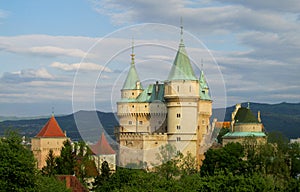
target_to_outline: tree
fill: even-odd
[[[239,143],[228,143],[227,145],[222,148],[218,149],[209,149],[205,154],[205,159],[202,166],[200,171],[201,175],[213,175],[218,172],[222,171],[227,174],[230,173],[237,174],[241,174],[245,173],[245,169],[247,168],[247,162],[243,161],[244,154],[244,150],[242,145]]]
[[[56,173],[59,174],[73,175],[74,174],[74,170],[76,163],[75,158],[75,154],[73,153],[73,149],[70,141],[68,140],[67,139],[64,143],[64,145],[61,150],[60,156],[57,158],[56,159],[56,165],[57,163],[56,169]]]
[[[107,183],[110,177],[110,169],[107,161],[104,161],[101,165],[101,174],[100,174],[95,178],[95,182],[93,183],[94,189],[95,190],[101,190],[101,187],[106,183]]]
[[[166,178],[166,180],[169,180],[176,176],[177,176],[180,174],[180,170],[178,166],[180,164],[181,160],[183,157],[182,153],[178,153],[175,146],[170,144],[166,144],[166,145],[159,147],[160,153],[156,154],[157,156],[157,158],[162,164],[158,166],[155,168],[157,173],[161,176]]]
[[[56,159],[53,153],[53,151],[54,150],[50,149],[46,159],[46,166],[42,168],[42,172],[44,175],[51,176],[55,175],[56,173],[55,166],[56,168]]]
[[[0,182],[1,190],[6,191],[33,191],[36,185],[36,178],[35,176],[36,172],[35,165],[35,161],[32,152],[21,145],[21,137],[14,132],[8,132],[5,137],[0,140]]]
[[[181,166],[179,166],[183,176],[186,176],[191,175],[197,173],[197,161],[195,157],[189,152],[188,152],[186,156],[184,156],[180,165]]]

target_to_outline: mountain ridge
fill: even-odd
[[[114,139],[114,127],[118,125],[116,114],[111,112],[91,111],[81,110],[72,114],[64,115],[56,117],[56,119],[63,130],[67,132],[68,137],[75,141],[83,139],[95,142],[99,138],[104,129],[111,139]],[[256,115],[260,110],[262,122],[267,132],[275,131],[279,131],[289,138],[296,138],[300,137],[300,103],[288,103],[284,102],[276,104],[256,103],[250,102],[250,110]],[[4,135],[6,129],[18,130],[20,134],[29,137],[34,137],[49,119],[50,115],[48,118],[17,120],[7,120],[0,123],[0,135]],[[231,114],[235,107],[236,106],[231,106],[224,109],[213,109],[213,114],[212,119],[216,118],[220,121],[231,121]],[[247,107],[249,103],[242,103],[242,106]]]

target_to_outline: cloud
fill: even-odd
[[[5,72],[1,78],[0,80],[7,83],[18,83],[35,81],[44,80],[42,81],[53,80],[54,78],[54,76],[49,73],[45,68],[41,68],[39,69],[25,69],[20,71],[12,72]]]
[[[0,80],[7,83],[18,83],[35,81],[46,80],[53,80],[54,78],[54,76],[49,73],[45,68],[40,68],[42,69],[25,69],[20,71],[12,72],[5,72],[1,78]]]
[[[67,49],[59,47],[49,46],[41,46],[37,47],[30,47],[32,48],[28,49],[28,52],[35,54],[43,55],[48,56],[64,56],[77,57],[81,58],[85,56],[86,54],[85,52],[79,49]]]
[[[79,70],[90,71],[94,71],[96,70],[106,72],[112,72],[112,70],[108,68],[101,65],[100,65],[93,63],[76,63],[70,64],[57,62],[53,62],[51,65],[51,67],[57,68],[64,71],[74,71]]]
[[[86,56],[86,53],[89,49],[97,40],[97,38],[66,36],[61,36],[39,35],[22,35],[20,36],[0,36],[0,52],[2,51],[9,52],[17,54],[26,54],[38,56],[55,57],[60,57],[62,56],[78,58],[82,58]],[[93,57],[93,55],[89,53],[88,57]]]
[[[288,12],[299,13],[300,11],[300,5],[298,0],[285,0],[283,4],[280,0],[262,0],[264,1],[258,0],[242,0],[244,1],[238,0],[222,0],[221,3],[230,3],[239,4],[243,6],[248,7],[255,10],[260,9],[273,11]]]

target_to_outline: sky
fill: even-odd
[[[215,108],[233,105],[240,102],[274,103],[289,102],[298,104],[300,92],[300,34],[300,3],[296,0],[287,0],[283,2],[278,0],[204,0],[200,1],[186,0],[126,0],[62,0],[41,1],[35,0],[15,1],[0,0],[0,116],[25,116],[50,115],[53,111],[57,114],[68,114],[80,110],[115,111],[118,98],[131,61],[131,47],[133,41],[136,66],[143,86],[156,81],[162,82],[166,80],[180,42],[180,25],[184,26],[183,39],[197,77],[203,69],[209,85]]]

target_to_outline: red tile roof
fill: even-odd
[[[37,137],[66,137],[66,136],[61,129],[56,120],[54,116],[52,116],[45,125],[36,136]]]
[[[95,145],[91,145],[91,150],[92,150],[94,154],[99,155],[104,155],[115,154],[115,152],[111,147],[106,138],[104,134],[104,132],[103,132],[100,138],[96,144]]]

